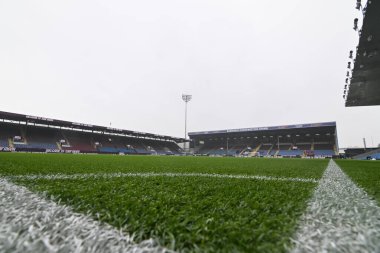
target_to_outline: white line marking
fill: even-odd
[[[343,172],[333,160],[331,160],[324,174],[309,203],[306,212],[301,219],[301,225],[295,236],[292,252],[296,253],[301,252],[380,252],[380,208],[375,201],[370,199],[365,191],[355,185]]]
[[[133,237],[124,234],[109,225],[100,223],[87,216],[73,212],[70,207],[60,205],[45,199],[31,192],[24,187],[14,185],[5,180],[0,178],[0,252],[18,252],[22,253],[29,252],[119,252],[167,252],[169,251],[155,244],[153,240],[147,240],[137,244],[133,242]]]
[[[217,174],[201,173],[157,173],[150,172],[146,173],[102,173],[98,174],[94,173],[82,174],[56,174],[40,175],[42,174],[34,175],[28,175],[10,176],[6,178],[13,179],[31,180],[42,179],[52,180],[73,179],[88,179],[95,178],[108,179],[112,178],[133,177],[201,177],[218,178],[241,179],[247,179],[269,181],[280,181],[297,182],[316,183],[320,182],[316,179],[310,178],[298,178],[276,177],[268,176],[246,175]]]

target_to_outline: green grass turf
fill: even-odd
[[[325,160],[290,159],[236,158],[187,157],[147,156],[123,156],[101,155],[84,155],[50,154],[0,153],[0,175],[43,174],[49,174],[62,173],[66,174],[83,173],[136,172],[178,172],[209,173],[232,174],[242,174],[290,177],[320,178],[329,161]]]
[[[49,195],[60,199],[65,203],[72,206],[79,212],[90,213],[96,218],[134,234],[139,241],[153,237],[163,245],[181,251],[216,252],[284,252],[290,237],[293,233],[298,219],[305,209],[307,201],[311,196],[316,183],[265,181],[242,179],[186,177],[155,177],[149,178],[127,177],[108,179],[78,179],[52,180],[40,179],[36,180],[18,179],[16,183],[22,184],[37,192],[45,191]],[[328,160],[284,159],[252,159],[193,157],[121,156],[101,155],[21,154],[0,153],[0,175],[47,174],[55,174],[131,172],[182,172],[259,175],[310,178],[320,178],[327,165]]]
[[[347,160],[336,160],[337,164],[341,167],[348,176],[361,187],[364,188],[367,192],[369,194],[373,197],[380,203],[380,161],[369,161]]]
[[[298,219],[305,209],[306,203],[316,185],[315,183],[303,183],[215,178],[177,178],[159,177],[157,178],[117,178],[109,180],[90,179],[84,180],[19,180],[18,183],[23,184],[35,191],[47,193],[61,199],[65,203],[74,207],[76,211],[85,213],[89,212],[98,219],[125,230],[135,235],[137,240],[153,238],[165,247],[185,252],[285,252],[289,241],[289,237],[294,233]]]

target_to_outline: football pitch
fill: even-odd
[[[16,233],[17,236],[0,237],[0,251],[15,251],[42,250],[50,247],[52,251],[65,252],[64,248],[86,251],[85,244],[94,241],[92,251],[105,252],[111,240],[114,252],[130,251],[139,252],[147,251],[210,252],[304,252],[303,247],[320,240],[309,233],[325,226],[315,227],[319,220],[334,219],[333,215],[341,208],[349,223],[370,224],[372,233],[365,235],[367,240],[358,246],[377,250],[380,232],[379,219],[380,163],[375,161],[337,161],[338,165],[326,159],[277,159],[135,156],[41,154],[18,154],[0,153],[1,192],[3,201],[0,205],[5,211],[0,216],[0,234]],[[350,203],[361,200],[357,213],[344,209],[339,201],[343,201],[348,208],[357,208]],[[80,234],[81,227],[88,229],[86,235]],[[67,246],[71,238],[76,242],[74,246]],[[328,196],[332,192],[339,192],[343,187],[345,192]],[[321,211],[326,217],[320,217],[319,208],[326,209]],[[109,239],[102,241],[106,230]],[[363,218],[368,209],[371,214]],[[356,190],[352,194],[347,189]],[[68,231],[64,237],[62,231]],[[326,201],[328,208],[323,206]]]

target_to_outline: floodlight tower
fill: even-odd
[[[187,138],[187,108],[188,102],[190,102],[192,98],[192,95],[190,95],[182,94],[182,99],[185,103],[185,141]],[[186,141],[184,144],[185,154],[186,152]]]

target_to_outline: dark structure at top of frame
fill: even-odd
[[[380,24],[380,0],[369,0],[366,7],[363,10],[364,17],[362,29],[360,32],[359,46],[357,48],[352,75],[347,94],[346,107],[359,106],[367,106],[380,105]],[[349,73],[347,73],[347,78],[349,78]],[[354,22],[357,23],[357,18]]]

